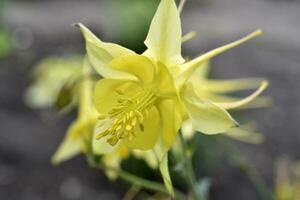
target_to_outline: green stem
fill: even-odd
[[[254,186],[260,196],[261,199],[264,200],[271,200],[273,199],[272,194],[269,190],[265,183],[257,171],[245,157],[240,154],[237,148],[236,148],[231,144],[227,141],[226,143],[225,141],[225,146],[228,150],[229,151],[229,155],[231,155],[234,165],[240,169],[240,170],[246,174]]]
[[[203,199],[201,194],[198,193],[196,187],[196,181],[195,174],[193,169],[192,162],[188,155],[187,148],[187,146],[183,137],[182,133],[179,134],[179,135],[181,146],[183,159],[184,159],[186,170],[186,175],[194,197],[195,197],[196,200],[201,200]]]
[[[154,191],[163,193],[169,195],[169,193],[168,191],[163,184],[159,183],[160,182],[150,181],[148,180],[137,176],[128,172],[119,169],[111,168],[106,168],[103,166],[95,165],[95,163],[89,159],[88,160],[91,166],[102,170],[112,170],[116,172],[119,176],[122,179],[134,185],[138,186]],[[183,193],[178,190],[174,189],[175,197],[176,200],[187,200],[187,197]]]
[[[169,194],[163,184],[156,182],[147,180],[134,175],[128,172],[122,171],[123,170],[118,170],[118,175],[124,180],[130,183],[134,184],[138,186],[144,187],[144,188],[159,192],[166,194]],[[174,190],[175,195],[175,199],[180,200],[185,200],[187,199],[183,193],[177,190]]]
[[[262,200],[273,200],[272,195],[271,193],[258,173],[256,169],[253,167],[251,165],[247,160],[244,159],[239,161],[242,166],[241,168],[240,166],[241,171],[243,171],[248,177],[253,184],[258,193],[261,197]]]
[[[140,186],[132,185],[134,186],[130,186],[132,187],[130,188],[122,199],[125,200],[133,200],[139,192],[141,188]]]

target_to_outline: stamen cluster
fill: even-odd
[[[99,117],[100,120],[108,119],[112,121],[112,125],[108,129],[103,132],[98,134],[95,138],[98,140],[104,137],[109,136],[107,141],[110,145],[115,146],[119,140],[123,139],[127,139],[130,141],[137,136],[138,132],[144,131],[144,124],[143,126],[144,119],[149,115],[149,110],[153,105],[157,98],[153,91],[150,89],[146,89],[136,93],[136,94],[131,97],[126,96],[122,90],[116,88],[115,92],[120,96],[117,100],[117,103],[115,107],[105,115]]]

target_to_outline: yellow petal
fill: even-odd
[[[96,110],[95,110],[92,97],[93,97],[94,82],[90,76],[91,72],[92,74],[92,69],[87,58],[85,58],[84,61],[84,65],[82,71],[82,76],[86,76],[80,83],[79,90],[80,88],[78,107],[78,118],[83,118],[87,119],[87,115],[93,118],[93,116],[95,116]]]
[[[168,99],[161,101],[158,106],[161,118],[162,128],[161,133],[162,131],[162,136],[161,134],[163,144],[166,149],[170,148],[174,142],[174,141],[179,129],[180,129],[183,116],[179,103],[177,103],[173,100]]]
[[[233,102],[219,103],[217,103],[215,104],[225,109],[234,109],[245,105],[251,102],[252,101],[266,89],[268,85],[268,83],[267,81],[263,81],[260,87],[253,93],[247,97],[239,101]]]
[[[239,40],[224,46],[218,48],[208,52],[201,56],[187,63],[182,66],[182,70],[177,78],[177,81],[178,85],[182,85],[186,82],[196,69],[204,63],[208,61],[212,58],[223,52],[239,45],[253,38],[262,34],[262,30],[258,30],[254,32],[243,38]]]
[[[127,55],[116,58],[110,63],[111,68],[120,71],[127,72],[137,77],[137,78],[145,83],[149,83],[152,82],[154,76],[156,71],[156,67],[152,61],[148,58],[146,56],[138,55]]]
[[[159,95],[177,95],[177,91],[174,80],[172,75],[165,65],[163,63],[159,62],[157,63],[158,67],[158,71],[157,80],[155,80],[159,89]]]
[[[264,138],[262,134],[260,133],[255,133],[254,130],[249,129],[247,126],[243,126],[243,125],[240,127],[236,127],[229,130],[224,134],[234,139],[244,142],[254,144],[258,144],[262,143]]]
[[[55,165],[57,165],[61,163],[72,158],[80,153],[81,153],[81,145],[80,140],[77,140],[65,139],[53,156],[51,162]]]
[[[116,180],[118,178],[118,174],[117,170],[119,170],[121,161],[122,161],[120,157],[119,157],[113,152],[111,153],[110,153],[103,155],[102,160],[106,167],[106,169],[104,171],[107,177],[111,180]]]
[[[102,158],[103,164],[105,165],[105,169],[104,170],[106,174],[110,180],[115,180],[118,176],[118,171],[120,168],[120,166],[121,162],[129,156],[129,152],[127,148],[123,145],[119,145],[117,149],[114,151],[110,153],[103,155]]]
[[[52,158],[52,163],[56,165],[59,164],[64,161],[68,160],[77,155],[82,151],[81,148],[81,138],[73,138],[72,135],[77,134],[73,131],[77,131],[77,124],[75,123],[73,123],[69,129],[69,130],[63,141],[56,152],[55,153]]]
[[[163,178],[164,184],[166,187],[171,196],[174,196],[174,192],[172,183],[169,172],[168,159],[168,154],[166,153],[163,157],[161,161],[160,162],[159,168]]]
[[[109,78],[123,79],[127,79],[131,80],[135,78],[134,77],[127,73],[121,72],[111,69],[108,67],[108,63],[115,58],[125,55],[131,54],[135,54],[134,52],[130,50],[116,44],[103,42],[99,39],[87,28],[83,25],[79,23],[80,24],[76,24],[80,29],[85,39],[86,43],[86,48],[88,57],[91,64],[98,73],[104,77]]]
[[[172,183],[169,172],[168,161],[168,151],[163,144],[162,140],[160,138],[154,148],[153,151],[159,161],[159,169],[163,179],[164,183],[165,186],[171,196],[174,196],[173,184]]]
[[[193,136],[195,132],[193,129],[193,124],[191,119],[188,119],[184,121],[181,128],[181,132],[183,135],[184,139],[192,139]]]
[[[119,80],[113,79],[100,79],[96,84],[94,92],[94,102],[95,106],[99,113],[105,114],[109,112],[117,103],[118,99],[120,96],[117,92],[116,90],[120,90],[126,92],[132,92],[133,94],[139,90],[140,90],[139,86],[134,82],[130,81]]]
[[[148,35],[145,41],[145,44],[148,48],[145,54],[150,57],[157,61],[159,61],[165,64],[169,67],[174,65],[181,64],[185,61],[184,60],[181,55],[181,47],[182,35],[180,18],[179,13],[174,0],[162,0],[151,23]]]
[[[193,122],[193,128],[198,131],[207,134],[216,134],[223,133],[229,129],[237,126],[237,124],[227,111],[217,106],[212,103],[205,101],[194,103],[187,101],[185,101],[186,108],[188,109],[189,115],[191,118]]]
[[[149,111],[149,113],[144,120],[143,126],[145,127],[141,131],[139,127],[136,127],[136,129],[137,135],[131,141],[127,140],[126,145],[131,149],[148,150],[152,148],[156,143],[159,135],[160,127],[160,118],[159,113],[156,107],[153,106]]]
[[[158,166],[158,161],[155,155],[152,150],[143,151],[135,149],[131,151],[133,152],[132,153],[136,158],[144,160],[148,165],[150,167],[153,169],[156,169]]]
[[[193,129],[206,134],[214,134],[223,133],[233,127],[237,127],[237,122],[233,119],[227,111],[220,107],[208,101],[200,99],[193,91],[193,87],[189,89],[186,89],[182,95],[183,100],[187,110],[188,114],[192,121],[193,125]]]
[[[199,67],[198,66],[196,70],[195,70],[190,78],[190,81],[197,83],[199,83],[201,81],[207,80],[210,69],[210,61],[206,61],[208,62],[201,63]]]

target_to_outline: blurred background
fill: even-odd
[[[24,103],[24,91],[30,82],[32,68],[45,58],[51,56],[67,57],[84,54],[84,42],[78,30],[70,25],[77,22],[83,22],[104,41],[115,42],[142,53],[145,48],[143,43],[151,19],[158,4],[159,0],[19,0],[0,0],[0,200],[32,200],[105,199],[116,200],[121,199],[127,187],[118,182],[109,182],[103,173],[88,167],[82,155],[57,167],[51,166],[50,159],[62,139],[69,124],[76,115],[61,116],[51,109],[33,110]],[[195,30],[199,36],[183,45],[183,54],[194,57],[209,50],[235,40],[261,27],[265,34],[260,37],[215,58],[212,63],[214,77],[223,78],[266,77],[271,83],[266,94],[273,97],[273,107],[247,111],[242,117],[256,122],[258,131],[264,133],[265,141],[259,145],[253,145],[235,142],[237,149],[246,158],[265,182],[269,190],[273,191],[276,180],[275,171],[278,161],[283,158],[293,161],[300,160],[300,36],[300,1],[294,0],[188,0],[182,15],[183,34]],[[247,200],[260,199],[259,193],[247,174],[230,163],[223,154],[222,146],[218,145],[218,139],[203,137],[202,141],[208,141],[200,147],[204,148],[201,158],[194,160],[199,176],[211,178],[210,199],[215,200]]]

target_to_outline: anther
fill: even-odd
[[[132,127],[131,125],[126,125],[125,129],[129,131],[133,128]]]
[[[144,131],[144,125],[142,124],[140,124],[140,127],[141,131]]]
[[[108,116],[104,114],[100,114],[98,117],[98,120],[102,120],[108,117]]]
[[[107,141],[110,145],[115,146],[117,144],[118,140],[116,137],[112,137],[107,140]]]
[[[115,91],[117,93],[120,95],[124,95],[124,93],[120,88],[116,88]]]
[[[137,122],[137,118],[135,116],[133,119],[132,117],[131,124],[133,126],[135,126]]]

